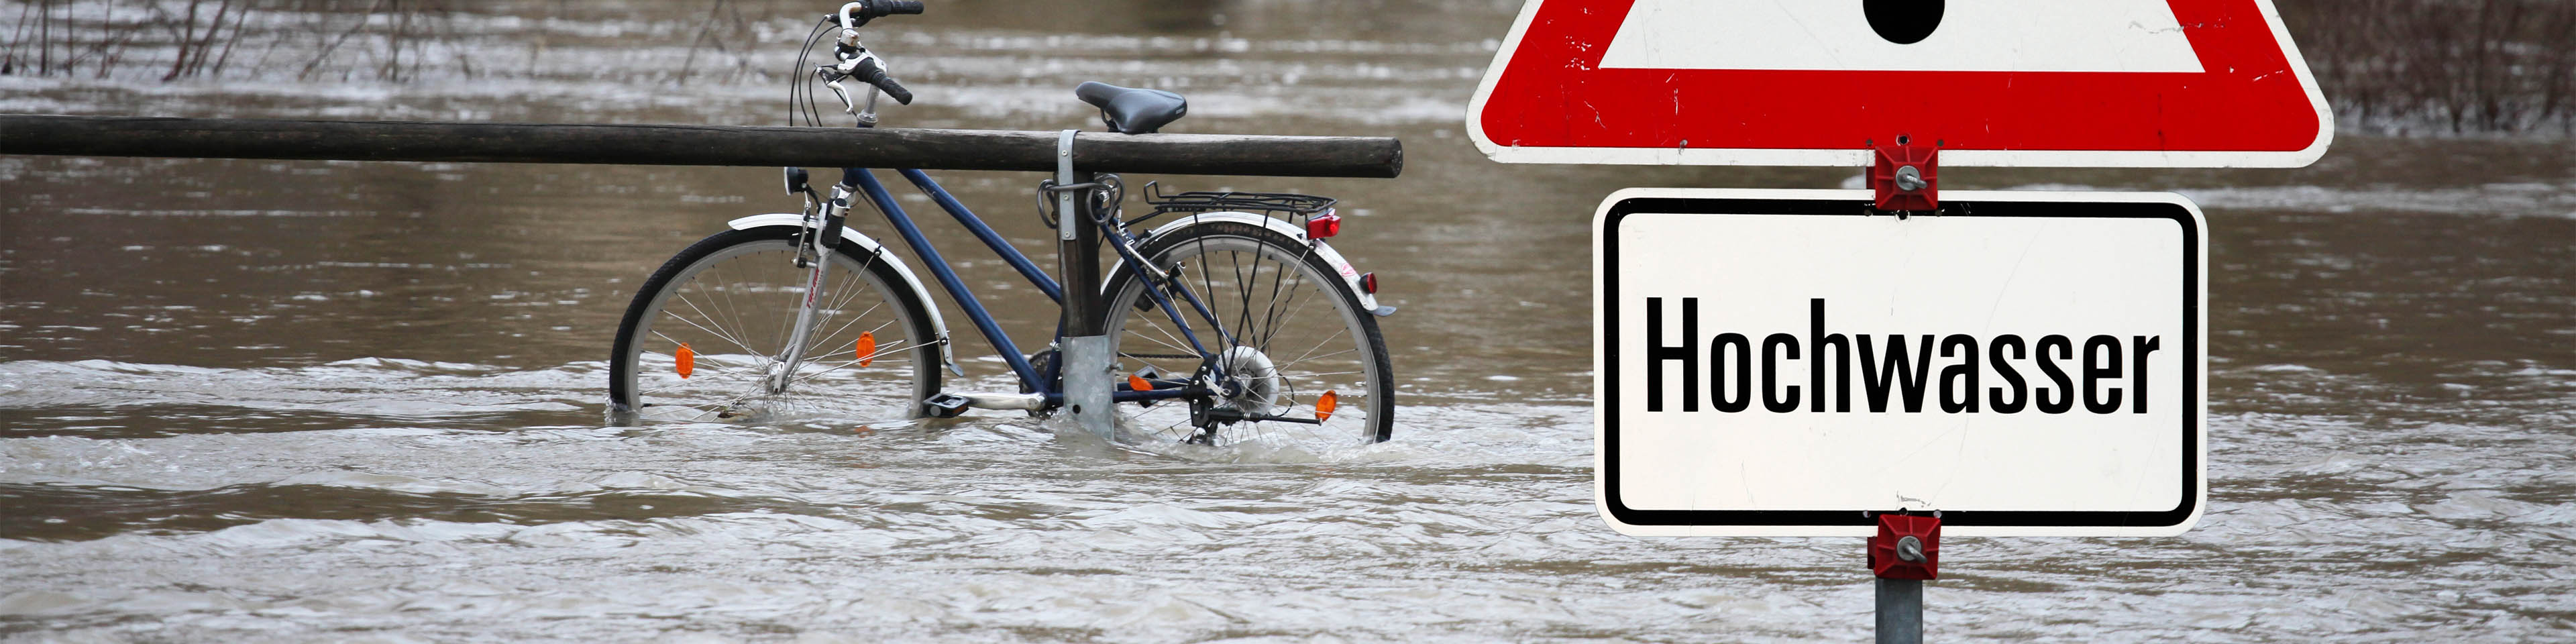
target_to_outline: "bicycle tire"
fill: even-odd
[[[869,421],[904,420],[922,415],[921,401],[939,391],[941,348],[925,302],[893,266],[852,241],[842,240],[834,251],[803,362],[786,392],[768,392],[767,376],[775,373],[806,286],[807,270],[793,265],[800,226],[765,226],[721,232],[696,242],[667,261],[641,285],[621,321],[610,359],[610,420],[618,424],[666,421],[764,423],[823,417]],[[685,371],[677,346],[691,345]],[[875,348],[863,361],[856,351],[865,345]]]
[[[1226,333],[1194,327],[1200,341],[1223,359],[1247,346],[1268,363],[1278,380],[1274,398],[1262,401],[1256,387],[1244,387],[1250,399],[1219,402],[1267,407],[1268,415],[1304,418],[1316,413],[1316,398],[1324,391],[1334,392],[1340,404],[1319,426],[1283,421],[1244,421],[1219,429],[1213,436],[1197,437],[1183,401],[1166,401],[1134,410],[1133,427],[1150,436],[1179,441],[1200,439],[1219,445],[1257,444],[1319,451],[1381,442],[1391,438],[1394,401],[1392,366],[1373,314],[1363,309],[1355,291],[1302,240],[1260,225],[1235,221],[1206,221],[1154,236],[1141,245],[1137,252],[1173,275],[1210,307]],[[1122,266],[1108,278],[1106,316],[1122,374],[1148,366],[1173,378],[1193,374],[1204,360],[1194,355],[1168,315],[1148,298],[1134,266]],[[1208,325],[1187,301],[1175,299],[1173,304],[1193,327]],[[1316,302],[1327,302],[1336,314],[1327,320],[1301,319]],[[1284,342],[1291,333],[1307,339]]]

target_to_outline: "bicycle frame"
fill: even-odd
[[[1064,395],[1054,374],[1040,374],[1012,340],[885,187],[868,168],[843,168],[842,186],[862,194],[893,227],[1006,362],[1024,385],[1045,398],[1050,405],[1061,404]],[[1061,306],[1064,288],[921,170],[900,168],[896,171],[961,224],[1030,283]],[[1162,283],[1141,257],[1136,257],[1127,244],[1107,243],[1136,268],[1149,296],[1175,324],[1203,360],[1211,355],[1169,298],[1161,293],[1165,287],[1181,295],[1210,327],[1222,329],[1200,298],[1176,281]],[[1154,389],[1137,391],[1120,382],[1112,394],[1113,402],[1147,401],[1210,395],[1218,393],[1188,381],[1156,380]],[[1100,224],[1105,236],[1122,234],[1106,222]],[[1059,225],[1078,225],[1069,218],[1059,220]]]

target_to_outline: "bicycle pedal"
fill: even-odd
[[[971,406],[968,398],[955,394],[945,392],[931,396],[923,401],[927,413],[931,416],[939,418],[954,418],[964,413]]]

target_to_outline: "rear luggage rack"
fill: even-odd
[[[1310,216],[1328,212],[1338,201],[1332,198],[1300,194],[1221,191],[1190,191],[1165,194],[1156,182],[1149,182],[1145,188],[1145,201],[1153,207],[1153,213],[1129,222],[1134,223],[1169,213],[1193,213],[1217,211],[1265,212],[1284,215]]]

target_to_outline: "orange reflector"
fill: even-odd
[[[689,378],[694,371],[694,354],[688,343],[681,343],[676,351],[675,362],[675,372],[684,379]]]
[[[1138,375],[1131,374],[1128,379],[1128,383],[1132,391],[1149,391],[1153,389],[1151,382]]]
[[[1327,420],[1336,409],[1338,400],[1337,393],[1333,391],[1327,391],[1318,398],[1315,404],[1316,412],[1315,416],[1318,421]]]
[[[854,345],[854,352],[859,361],[859,365],[863,367],[868,366],[872,363],[876,349],[876,342],[871,332],[863,332]]]

